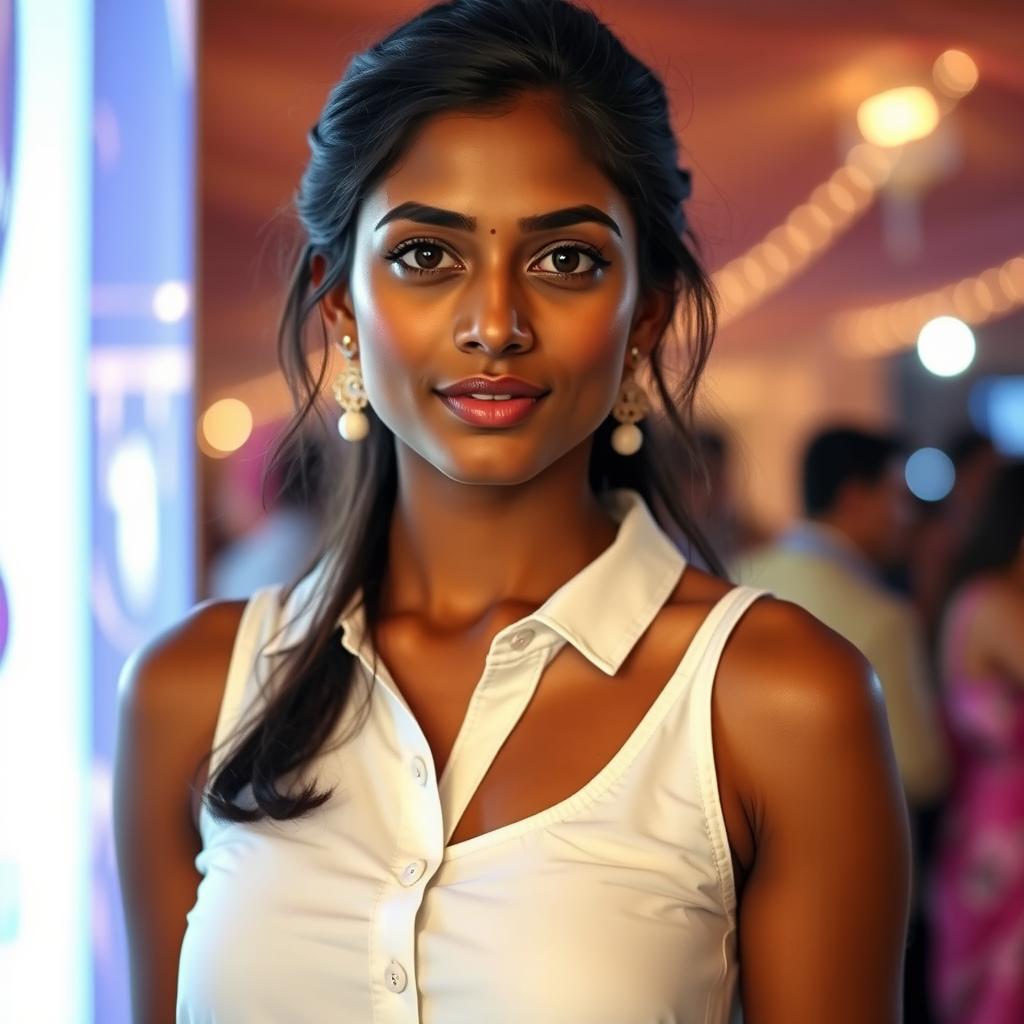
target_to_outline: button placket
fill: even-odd
[[[420,786],[426,786],[428,779],[428,772],[426,763],[422,757],[414,756],[410,763],[410,769],[413,777]]]
[[[401,873],[400,878],[401,883],[405,886],[411,886],[417,883],[424,874],[426,866],[426,862],[422,860],[415,860],[406,865]]]

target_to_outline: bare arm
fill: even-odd
[[[732,679],[727,688],[728,747],[736,764],[740,790],[755,836],[755,858],[741,898],[739,916],[741,990],[746,1024],[897,1024],[902,1018],[902,981],[911,876],[909,823],[880,693],[867,661],[848,643],[792,604],[767,600],[747,614],[753,623],[726,653],[722,667]]]
[[[200,605],[185,621],[134,653],[121,676],[114,781],[114,825],[119,875],[128,936],[133,1016],[134,1024],[161,1024],[174,1021],[178,964],[187,913],[194,903],[199,876],[194,864],[201,842],[190,812],[190,787],[198,764],[210,749],[242,602]]]

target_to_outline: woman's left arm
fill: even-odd
[[[740,975],[745,1024],[898,1024],[902,1019],[902,985],[911,874],[908,814],[889,735],[884,699],[868,663],[855,648],[802,610],[786,602],[762,601],[747,616],[757,622],[727,655],[730,678],[744,681],[724,690],[733,706],[724,717],[741,796],[754,832],[755,853],[739,907]]]

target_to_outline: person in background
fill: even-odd
[[[872,663],[884,694],[891,736],[911,819],[914,864],[910,922],[904,974],[904,1022],[920,1024],[930,1021],[927,982],[928,947],[921,882],[928,868],[931,813],[947,790],[951,771],[951,760],[931,681],[922,626],[910,601],[885,584],[885,574],[898,567],[907,550],[911,514],[910,495],[904,483],[900,442],[891,436],[839,425],[821,432],[809,443],[802,466],[804,519],[773,543],[736,560],[734,577],[771,589],[777,595],[801,605],[856,646]]]
[[[932,937],[931,986],[940,1024],[1018,1024],[1024,1020],[1024,462],[1015,462],[1000,469],[953,567],[940,636],[942,707],[953,742],[955,771],[927,889],[927,906]]]
[[[901,445],[895,438],[854,428],[836,427],[822,431],[810,441],[803,461],[802,476],[804,518],[777,540],[738,558],[732,566],[735,578],[769,589],[778,596],[801,605],[860,649],[874,667],[884,694],[892,738],[906,797],[911,806],[930,805],[942,797],[950,778],[950,761],[928,675],[921,627],[910,602],[883,584],[882,575],[906,550],[911,500],[901,472]]]
[[[955,475],[952,490],[942,501],[925,509],[913,532],[909,563],[909,582],[914,601],[922,618],[931,649],[937,641],[941,611],[947,592],[952,563],[977,517],[979,507],[1004,460],[989,438],[971,428],[956,433],[943,447],[953,464]]]

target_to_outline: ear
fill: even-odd
[[[647,358],[669,325],[676,303],[676,294],[666,289],[648,288],[638,300],[631,328],[628,349],[638,348],[642,358]]]
[[[355,319],[351,309],[347,283],[336,285],[319,300],[319,309],[322,320],[328,330],[330,339],[336,341],[341,334],[355,335]],[[314,289],[320,286],[327,272],[328,263],[326,258],[322,253],[316,252],[310,258],[310,268],[311,282]]]

